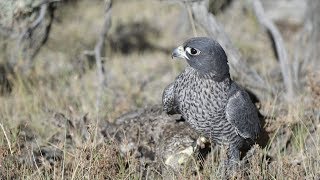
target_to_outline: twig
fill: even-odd
[[[102,92],[103,91],[105,86],[106,86],[106,83],[104,75],[104,69],[102,61],[103,52],[105,45],[104,41],[107,35],[108,30],[110,29],[111,23],[112,0],[106,0],[105,7],[104,22],[96,44],[94,50],[94,54],[96,62],[97,68],[98,82],[99,82],[97,90],[96,108],[97,114],[94,130],[94,134],[93,143],[90,152],[90,158],[91,156],[89,163],[90,164],[89,168],[89,172],[90,172],[92,165],[91,166],[92,161],[93,153],[97,139],[98,133],[99,115],[101,103],[100,103]]]
[[[209,12],[207,7],[208,1],[206,0],[201,1],[192,3],[192,12],[196,22],[207,32],[207,34],[217,40],[226,51],[228,55],[229,63],[232,72],[233,70],[239,78],[241,80],[248,86],[257,88],[261,90],[267,91],[271,93],[275,91],[271,88],[266,86],[267,83],[260,76],[254,69],[249,68],[248,64],[246,64],[238,49],[234,46],[223,28],[223,26],[219,24],[212,13]]]
[[[11,144],[9,140],[5,130],[2,123],[0,123],[0,125],[6,139],[10,152],[11,156],[13,153],[13,152],[11,148]]]
[[[96,61],[98,78],[99,83],[97,93],[97,99],[96,103],[99,110],[100,104],[101,94],[103,89],[106,84],[104,76],[104,69],[102,61],[103,52],[105,45],[104,41],[111,24],[111,10],[112,4],[111,0],[106,3],[104,21],[101,32],[100,32],[97,43],[96,44],[94,49],[94,53]]]
[[[293,83],[291,73],[291,67],[289,63],[288,58],[287,52],[284,45],[283,39],[279,31],[272,21],[266,16],[260,0],[254,0],[253,3],[253,8],[256,16],[258,20],[266,29],[270,34],[275,44],[275,50],[278,56],[278,60],[279,60],[284,83],[286,90],[286,94],[288,99],[292,99],[294,94],[293,87]]]

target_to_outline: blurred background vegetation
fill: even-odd
[[[63,162],[67,165],[54,165],[28,166],[22,156],[30,156],[31,149],[23,150],[28,146],[26,138],[32,139],[33,143],[30,147],[43,146],[58,132],[64,132],[63,127],[58,127],[51,121],[61,114],[68,119],[82,119],[86,116],[93,120],[93,128],[105,122],[112,122],[122,114],[136,109],[161,103],[162,91],[186,66],[185,62],[171,60],[171,50],[193,36],[211,36],[216,39],[220,38],[209,34],[205,27],[199,25],[192,11],[192,0],[181,1],[169,0],[114,0],[111,7],[108,0],[0,0],[0,117],[1,127],[0,146],[0,177],[6,179],[23,177],[28,179],[45,177],[58,178],[81,178],[81,172],[88,177],[104,178],[109,177],[119,178],[138,177],[140,175],[126,176],[136,169],[128,168],[124,159],[112,159],[114,151],[112,145],[104,143],[103,148],[95,149],[97,141],[90,145],[83,143],[78,162],[68,156],[68,151],[62,143],[63,158],[54,161]],[[266,88],[275,87],[271,92],[251,87],[247,87],[239,72],[232,73],[233,77],[260,99],[257,105],[263,115],[270,117],[266,122],[265,128],[271,139],[266,147],[260,150],[264,157],[271,156],[275,165],[264,166],[265,161],[255,159],[249,177],[255,179],[267,178],[292,179],[316,179],[320,177],[320,90],[319,61],[320,3],[316,0],[270,0],[262,2],[266,17],[273,22],[282,36],[288,59],[287,67],[291,74],[294,94],[287,99],[286,90],[275,39],[270,32],[264,28],[256,15],[252,0],[237,1],[231,0],[210,0],[208,4],[209,13],[217,20],[231,41],[234,48],[238,49],[242,57],[241,61],[256,71],[264,80]],[[93,150],[101,159],[88,166],[96,167],[86,171],[78,170],[89,165],[83,161],[89,147],[92,156]],[[214,170],[210,169],[200,173],[201,177],[216,178],[209,175]],[[102,37],[103,43],[100,49],[100,58],[96,56],[95,52]],[[105,171],[106,175],[101,175],[101,169]],[[226,53],[232,54],[226,46]],[[97,62],[101,59],[102,67]],[[117,166],[113,166],[112,162],[116,162]],[[20,157],[14,160],[13,156]],[[134,160],[129,162],[135,164]]]

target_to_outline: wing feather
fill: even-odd
[[[256,139],[258,135],[260,132],[260,123],[257,110],[255,106],[252,102],[249,96],[246,91],[241,88],[236,84],[233,82],[231,85],[231,87],[229,95],[229,100],[227,104],[226,111],[226,115],[227,119],[236,129],[238,134],[243,137],[245,138]]]
[[[162,100],[163,107],[164,111],[168,113],[169,114],[174,114],[178,113],[178,112],[174,96],[174,83],[172,83],[166,87],[163,93]]]

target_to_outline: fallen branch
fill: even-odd
[[[256,16],[258,20],[266,29],[270,34],[273,41],[275,45],[275,49],[280,65],[284,83],[286,90],[286,98],[288,99],[292,99],[294,95],[293,87],[293,83],[291,73],[291,67],[289,63],[287,52],[284,45],[283,39],[279,31],[272,21],[267,17],[265,13],[260,0],[254,0],[253,3],[253,8]]]

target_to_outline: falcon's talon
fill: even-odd
[[[196,144],[199,148],[200,146],[200,150],[201,149],[205,148],[206,143],[208,143],[208,140],[204,137],[202,136],[198,138],[196,142]]]

